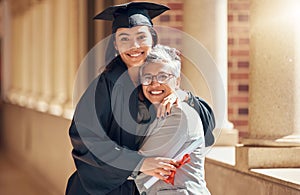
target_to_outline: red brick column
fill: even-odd
[[[250,5],[249,0],[228,0],[228,113],[229,119],[239,131],[240,136],[244,137],[248,135],[248,110],[249,70],[249,13]]]

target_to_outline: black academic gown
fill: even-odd
[[[135,194],[136,188],[133,181],[126,180],[132,173],[143,157],[137,153],[139,146],[138,142],[141,138],[135,135],[137,123],[133,119],[137,116],[138,108],[138,93],[127,73],[127,67],[118,56],[108,65],[108,69],[104,72],[91,83],[81,98],[76,108],[69,133],[73,147],[72,153],[77,170],[69,179],[66,194],[75,195],[82,195],[89,194],[93,195],[112,194]]]
[[[107,69],[91,83],[77,105],[69,131],[69,133],[73,147],[72,155],[76,166],[76,170],[69,179],[66,191],[66,195],[102,195],[106,194],[113,195],[135,195],[139,194],[133,180],[127,180],[127,178],[137,171],[134,169],[139,165],[143,158],[137,151],[140,147],[141,141],[150,121],[137,121],[138,107],[138,88],[135,88],[127,72],[127,67],[118,55],[109,65]],[[192,97],[191,104],[197,111],[201,117],[208,143],[212,144],[214,139],[212,133],[212,131],[215,125],[213,113],[209,106],[202,100],[196,97]],[[138,129],[140,137],[136,135]]]

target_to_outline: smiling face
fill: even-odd
[[[129,68],[142,65],[144,61],[149,53],[152,47],[153,43],[152,37],[148,26],[135,26],[137,27],[127,28],[118,28],[115,35],[115,47],[118,51],[122,59],[127,66]]]
[[[152,81],[149,85],[144,85],[142,86],[143,92],[146,98],[153,104],[158,104],[162,102],[164,98],[171,94],[174,91],[178,88],[180,83],[180,79],[173,76],[171,76],[164,84],[160,84],[155,76]],[[162,73],[173,74],[169,65],[162,63],[149,63],[143,68],[142,77],[145,75],[156,75],[160,73]]]

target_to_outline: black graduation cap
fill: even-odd
[[[147,26],[151,26],[153,25],[151,19],[152,19],[166,11],[170,9],[169,7],[163,5],[147,2],[132,2],[124,4],[109,7],[94,17],[94,19],[99,19],[113,21],[112,28],[113,33],[115,33],[118,28],[131,28],[131,27],[144,25]]]

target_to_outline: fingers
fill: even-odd
[[[159,163],[160,167],[159,165],[158,169],[163,169],[167,171],[175,171],[176,169],[175,165],[172,165],[175,163],[168,161],[170,162],[161,162]]]
[[[166,115],[166,107],[162,104],[164,103],[161,103],[158,108],[157,111],[157,118],[164,118]]]
[[[165,180],[166,179],[171,175],[172,171],[176,171],[176,167],[175,170],[167,170],[163,168],[158,168],[154,170],[153,171],[152,177],[153,176],[154,176],[162,180]]]
[[[166,177],[170,175],[171,175],[171,171],[163,169],[156,169],[154,172],[157,174],[159,174],[163,176],[167,176]]]
[[[173,104],[177,99],[178,98],[175,92],[172,93],[166,97],[165,96],[163,103],[164,101],[164,105],[167,105],[165,104],[169,103]]]
[[[166,106],[166,110],[165,108],[166,112],[167,116],[171,111],[171,106],[174,105],[169,102]]]
[[[146,174],[147,175],[155,176],[159,178],[160,179],[165,179],[170,175],[172,171],[176,171],[176,161],[172,159],[168,158],[158,157],[151,158],[153,157],[149,157],[144,160],[142,165],[140,171]]]
[[[157,110],[157,118],[163,118],[171,112],[171,107],[175,104],[177,103],[178,99],[176,94],[175,93],[171,93],[170,95],[164,98],[164,99],[159,106]]]
[[[163,175],[159,173],[155,173],[152,175],[158,178],[158,179],[163,180],[167,179],[169,176],[170,175],[165,176],[167,175]]]

